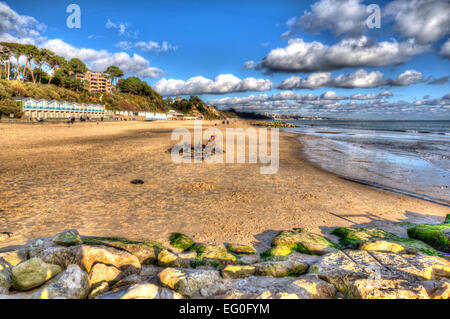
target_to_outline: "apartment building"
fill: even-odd
[[[102,73],[96,72],[87,71],[85,74],[77,73],[75,76],[76,79],[84,80],[88,82],[89,87],[89,91],[98,92],[107,92],[111,93],[113,88],[111,81],[111,80],[104,76]]]

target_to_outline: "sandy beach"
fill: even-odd
[[[0,232],[13,232],[11,238],[0,243],[0,247],[21,244],[32,238],[53,235],[65,229],[76,229],[83,235],[116,236],[151,239],[166,242],[169,233],[176,231],[192,236],[196,241],[220,244],[231,242],[251,244],[261,251],[278,231],[298,227],[326,235],[335,227],[379,227],[406,237],[405,228],[395,222],[441,222],[450,209],[436,204],[379,190],[345,180],[315,167],[304,159],[301,142],[295,134],[280,131],[280,165],[278,173],[271,175],[260,175],[261,164],[174,164],[167,150],[176,142],[169,138],[174,127],[194,128],[192,121],[161,121],[157,122],[127,122],[77,123],[70,128],[65,124],[0,124]],[[221,129],[227,128],[219,122],[203,122],[203,128],[216,125]],[[143,179],[144,185],[134,185],[129,182],[134,179]],[[232,125],[245,128],[247,124],[242,121]]]

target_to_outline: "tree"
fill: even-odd
[[[38,78],[39,78],[39,82],[42,82],[42,78],[45,76],[46,77],[42,69],[44,64],[50,65],[48,63],[48,61],[55,55],[52,51],[45,49],[41,49],[38,55],[34,57],[35,63],[39,65],[39,75],[35,77]]]
[[[47,57],[46,62],[48,66],[51,71],[49,75],[48,85],[50,83],[55,75],[55,73],[58,68],[62,68],[66,66],[67,65],[67,61],[63,57],[55,55],[51,55]]]
[[[88,70],[87,66],[79,59],[77,58],[73,58],[67,63],[66,68],[69,69],[67,70],[75,73],[84,73]]]
[[[10,43],[10,47],[11,49],[12,55],[16,60],[16,68],[15,66],[16,72],[16,79],[20,80],[20,58],[25,52],[25,46],[21,44],[15,43]]]
[[[124,74],[122,70],[116,66],[109,66],[104,73],[108,75],[111,79],[111,80],[114,85],[115,80],[124,76]]]
[[[26,70],[30,71],[33,83],[36,83],[36,80],[34,76],[34,72],[31,67],[31,64],[32,60],[39,56],[40,52],[38,48],[36,46],[28,44],[23,46],[23,53],[26,57],[26,61],[24,70],[22,75],[22,79],[25,79],[25,74]]]
[[[122,80],[120,80],[118,85],[121,92],[128,93],[139,95],[142,91],[142,84],[140,79],[136,77],[129,77],[129,78]]]
[[[12,44],[7,42],[0,42],[1,51],[3,56],[3,57],[7,59],[7,78],[9,81],[10,77],[10,72],[11,68],[10,64],[10,60],[12,56]]]

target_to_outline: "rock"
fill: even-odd
[[[106,282],[104,282],[106,281],[102,282],[95,287],[90,290],[88,297],[88,299],[94,299],[101,295],[102,295],[110,291],[111,289],[110,285]]]
[[[187,250],[194,245],[194,240],[189,237],[183,234],[179,233],[172,233],[170,236],[170,243],[173,247],[184,250]]]
[[[254,264],[256,276],[267,276],[278,277],[295,276],[299,276],[307,272],[309,265],[306,263],[301,261],[293,260],[286,260],[284,261],[272,261]]]
[[[132,275],[126,277],[122,279],[116,283],[112,286],[113,289],[122,288],[120,287],[128,286],[139,283],[143,282],[145,279],[140,276],[136,274],[132,274]]]
[[[354,299],[429,299],[428,295],[424,287],[417,283],[412,283],[406,280],[400,280],[392,279],[388,280],[377,278],[369,280],[367,279],[360,279],[353,282],[348,293],[347,297]]]
[[[98,296],[98,299],[182,299],[182,296],[178,293],[165,288],[158,287],[157,285],[149,283],[139,283],[120,289],[116,291],[112,291],[106,294]]]
[[[446,222],[446,223],[435,225],[421,224],[407,229],[408,237],[420,240],[441,251],[448,253],[450,253],[450,223]]]
[[[450,214],[447,214],[445,219],[444,223],[450,223]]]
[[[11,251],[0,253],[0,271],[7,266],[9,267],[9,268],[17,265],[22,262],[26,260],[26,256],[24,252],[17,250],[13,250],[15,251]]]
[[[340,239],[340,244],[345,247],[350,246],[356,249],[361,249],[361,247],[366,247],[379,248],[381,249],[365,249],[369,250],[393,249],[389,252],[394,252],[412,254],[422,253],[427,255],[438,256],[442,256],[439,252],[429,245],[419,240],[400,237],[392,233],[379,229],[353,228],[337,228],[331,233],[341,238]],[[393,243],[390,245],[387,243]]]
[[[431,280],[436,280],[450,276],[450,263],[443,258],[427,256],[411,255],[400,255],[392,253],[378,252],[376,251],[347,250],[323,256],[318,262],[310,266],[309,272],[317,274],[322,279],[334,285],[338,291],[350,298],[371,298],[384,295],[386,299],[395,296],[402,298],[406,296],[404,291],[411,290],[411,297],[418,298],[423,298],[423,291],[420,287],[422,281]],[[370,291],[374,289],[380,291]]]
[[[261,255],[263,258],[270,259],[270,257],[285,257],[291,254],[292,252],[291,248],[290,248],[287,246],[275,246],[262,253]]]
[[[229,244],[227,247],[228,251],[239,254],[256,254],[256,250],[250,246],[237,244]]]
[[[58,234],[53,238],[53,242],[54,242],[59,245],[66,246],[80,245],[83,243],[79,234],[76,230],[64,230],[63,232]]]
[[[106,265],[102,263],[96,263],[91,269],[89,273],[89,279],[90,287],[95,288],[105,281],[109,285],[118,282],[121,278],[125,277],[119,269],[113,266]]]
[[[249,265],[256,263],[260,261],[260,257],[256,254],[252,255],[246,255],[240,256],[240,258],[239,259],[242,264]]]
[[[184,260],[180,258],[175,254],[167,250],[163,250],[159,253],[158,258],[158,265],[161,267],[172,267],[185,268],[186,266]]]
[[[43,251],[49,248],[54,247],[58,247],[59,245],[54,242],[52,238],[42,237],[43,238],[38,238],[30,240],[27,244],[26,248],[25,249],[26,253],[29,258],[38,257],[42,254]]]
[[[183,269],[167,268],[157,275],[161,283],[165,286],[176,291],[184,296],[191,297],[203,287],[209,284],[213,284],[215,282],[220,280],[220,276],[218,271],[210,270],[193,270]]]
[[[361,250],[380,251],[397,253],[401,254],[406,252],[405,248],[397,243],[381,240],[378,240],[374,241],[369,241],[362,244],[359,248]]]
[[[233,280],[228,287],[222,289],[222,291],[215,291],[212,289],[208,294],[208,298],[233,299],[329,299],[334,297],[336,290],[334,286],[320,279],[314,275],[305,275],[298,278],[286,277],[287,278],[257,277],[254,276],[238,280]],[[206,292],[210,287],[207,287]]]
[[[296,228],[291,231],[283,231],[278,234],[272,241],[272,246],[286,246],[301,253],[317,255],[322,255],[333,252],[337,251],[339,247],[329,239],[323,236],[313,233],[312,233],[300,228]]]
[[[88,295],[89,289],[89,281],[87,273],[82,270],[78,265],[69,265],[67,269],[51,280],[42,287],[36,292],[31,295],[31,299],[52,299],[56,298],[73,299],[84,299]]]
[[[71,264],[77,264],[84,270],[89,273],[90,273],[92,266],[96,263],[101,263],[113,266],[123,271],[126,268],[129,273],[138,272],[141,266],[137,257],[125,251],[105,246],[100,246],[78,245],[80,246],[60,247],[51,247],[46,249],[39,254],[39,257],[46,262],[59,265],[64,268]]]
[[[140,185],[144,184],[144,181],[139,179],[135,179],[130,182],[131,184]]]
[[[83,243],[89,245],[94,245],[107,246],[124,250],[136,256],[142,265],[153,264],[157,263],[157,257],[160,251],[165,248],[160,244],[155,242],[145,241],[135,241],[117,237],[83,237]]]
[[[228,264],[235,264],[238,262],[238,258],[234,255],[228,252],[226,249],[213,245],[195,244],[190,250],[197,252],[197,260],[192,262],[191,263],[191,267],[195,268],[202,265],[209,265],[217,268]]]
[[[252,276],[255,274],[255,267],[251,266],[230,265],[227,265],[221,272],[223,278],[235,279],[239,278],[243,278],[247,277]]]
[[[156,266],[142,266],[141,270],[139,275],[143,277],[154,276],[161,272],[164,268]]]
[[[450,280],[446,279],[439,279],[441,280],[433,281],[426,281],[422,283],[428,294],[431,299],[450,299]]]
[[[61,272],[61,267],[57,265],[47,263],[38,258],[32,258],[12,268],[11,273],[12,282],[15,289],[21,291],[26,291],[39,286],[48,280],[52,278]]]

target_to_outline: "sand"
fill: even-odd
[[[268,246],[273,235],[282,230],[299,227],[327,235],[334,227],[378,227],[406,236],[405,227],[395,222],[441,222],[450,211],[448,207],[379,190],[348,181],[315,167],[303,158],[301,140],[298,135],[280,131],[280,169],[275,175],[260,175],[261,164],[174,164],[167,150],[176,142],[169,138],[174,127],[193,128],[193,121],[160,121],[156,122],[123,122],[77,123],[69,128],[64,124],[14,124],[0,123],[0,232],[13,232],[12,237],[0,243],[0,247],[25,243],[29,239],[44,236],[51,236],[65,229],[77,229],[82,235],[119,236],[138,239],[144,238],[166,242],[170,232],[181,232],[193,237],[196,241],[220,244],[234,242],[253,245],[261,250]],[[219,122],[203,122],[204,127],[216,124],[222,129],[226,127]],[[129,182],[134,179],[145,180],[144,185],[134,185]],[[242,121],[233,125],[237,127],[247,127],[246,123]]]

